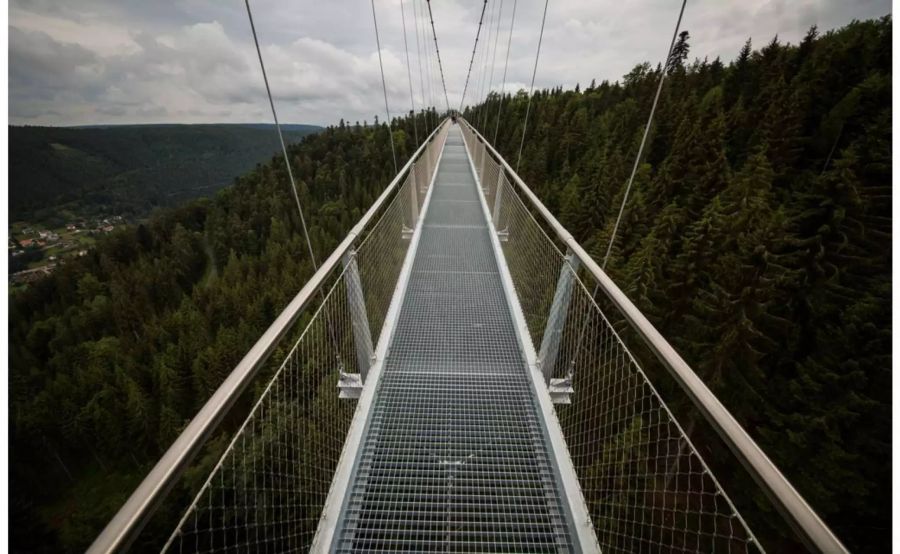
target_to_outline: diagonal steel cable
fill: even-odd
[[[523,126],[522,135],[516,165],[516,171],[518,174],[522,154],[530,111],[533,95],[534,85],[541,47],[543,34],[545,26],[547,11],[549,0],[545,0],[545,4],[542,19],[541,27],[535,60],[528,100]]]
[[[311,242],[291,166],[279,121],[277,115],[259,44],[251,9],[249,4],[249,0],[245,0],[245,4],[250,24],[254,42],[262,73],[271,110],[291,185],[293,194],[297,207],[304,235],[313,267],[314,271],[318,269],[315,254]]]
[[[478,43],[487,4],[487,0],[484,0],[476,34],[469,66],[464,87],[464,88],[460,102],[459,111],[462,111],[463,106],[471,74]]]
[[[484,96],[484,91],[486,83],[487,57],[489,52],[491,39],[491,33],[493,26],[494,7],[496,6],[496,2],[490,2],[490,11],[486,13],[488,16],[487,35],[482,42],[486,45],[478,52],[478,61],[479,65],[476,71],[476,79],[473,91],[477,91],[475,102],[479,102]],[[480,109],[479,114],[483,112]]]
[[[437,72],[435,68],[435,59],[433,51],[434,41],[427,41],[426,37],[428,28],[428,23],[425,19],[425,7],[421,8],[423,20],[423,37],[426,54],[428,78],[429,100],[429,105],[437,111],[436,107],[438,102],[434,99],[438,96],[436,82],[437,76]],[[436,125],[435,116],[437,114],[432,114],[432,126]],[[425,3],[428,0],[420,0]]]
[[[371,0],[371,4],[376,38],[376,42],[383,89],[385,106],[388,121],[387,122],[395,174],[398,170],[396,151],[394,145],[392,129],[392,121],[388,102],[381,50],[374,0]]]
[[[639,148],[625,192],[607,250],[602,263],[601,268],[605,271],[619,225],[636,172],[654,115],[666,73],[668,69],[672,50],[679,30],[687,0],[683,0],[671,42],[666,55],[657,89],[648,119]],[[576,341],[570,372],[574,370],[574,363],[583,345],[585,330],[583,326]],[[594,287],[590,297],[592,301],[596,298],[600,288],[599,282]]]
[[[503,0],[501,0],[499,8],[496,26],[494,33],[494,40],[490,74],[488,84],[488,90],[487,97],[485,101],[485,107],[484,116],[482,122],[482,128],[485,128],[489,121],[489,102],[491,90],[493,86],[493,79],[495,67],[497,51],[497,45],[500,33],[500,26],[502,18],[503,8]]]
[[[435,106],[434,99],[432,65],[431,50],[431,43],[426,39],[427,31],[427,24],[425,21],[425,11],[424,7],[419,7],[418,11],[421,22],[422,51],[423,51],[425,66],[424,65],[425,75],[424,80],[427,88],[423,90],[423,95],[427,94],[427,100],[424,101],[428,106],[429,128],[432,129],[436,125],[431,109]],[[414,6],[418,4],[423,0],[414,0]]]
[[[683,0],[679,14],[667,54],[661,70],[661,74],[653,102],[633,166],[623,197],[620,207],[601,268],[605,269],[614,244],[618,229],[641,158],[659,99],[664,81],[670,64],[669,62],[677,35],[679,30],[687,0]]]
[[[260,64],[269,102],[283,154],[294,197],[300,218],[301,224],[314,272],[318,270],[318,266],[297,190],[296,183],[294,178],[273,99],[259,44],[251,9],[249,4],[249,0],[245,0],[245,4],[257,54]],[[335,336],[334,324],[325,316],[325,326],[332,344],[336,345],[337,340]],[[345,367],[337,349],[336,360],[339,368]],[[327,300],[324,291],[319,290],[323,303]]]
[[[407,40],[407,35],[403,0],[400,1],[400,2],[404,44],[406,57],[409,88],[413,119],[414,132],[415,142],[418,147],[419,141],[417,127],[418,127],[417,122],[415,104],[415,99],[413,91],[413,87],[410,64],[409,51]]]
[[[417,64],[419,69],[420,93],[420,97],[422,101],[424,112],[426,102],[425,89],[423,76],[422,59],[422,54],[419,35],[419,18],[417,5],[419,0],[413,0],[413,4],[416,42],[416,50]],[[423,120],[427,130],[431,128],[428,123],[427,115],[423,113]]]
[[[517,0],[514,0],[514,2],[509,31],[507,48],[506,53],[506,60],[504,66],[503,78],[500,90],[500,96],[498,106],[498,110],[495,128],[492,143],[496,144],[499,128],[501,114],[502,110],[503,96],[506,82],[512,35],[514,27],[515,17],[517,5]]]
[[[431,0],[426,0],[427,2],[429,14],[433,35],[437,59],[440,71],[441,81],[444,93],[447,112],[450,112],[449,104],[449,100],[447,92],[442,63],[439,50],[438,41],[436,33],[432,9],[431,8]]]
[[[487,35],[481,63],[482,67],[480,80],[479,99],[486,99],[487,93],[486,94],[487,87],[488,61],[490,57],[491,41],[493,34],[495,6],[497,5],[496,1],[491,3],[491,7],[487,30]],[[483,117],[479,117],[479,120],[483,120]],[[484,111],[482,108],[481,112],[483,115]]]

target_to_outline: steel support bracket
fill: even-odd
[[[499,216],[497,206],[498,208],[497,198],[500,193],[499,190],[502,184],[503,168],[498,165],[498,169],[496,182],[493,185],[493,190],[485,189],[485,195],[487,200],[487,194],[490,193],[493,203],[488,208],[492,210],[491,215],[492,221],[496,224],[496,220]]]
[[[552,403],[566,405],[571,404],[571,398],[574,393],[574,389],[572,383],[572,376],[570,375],[564,378],[551,378],[548,388]]]
[[[366,376],[374,355],[374,349],[371,336],[363,291],[356,258],[356,251],[352,248],[341,258],[345,268],[344,278],[345,282],[348,306],[350,314],[354,343],[359,373],[355,374],[342,373],[341,380],[338,385],[341,390],[341,398],[358,398],[358,394],[354,396],[344,396],[344,388],[345,376],[357,375],[360,386],[365,382]],[[350,383],[345,386],[352,388]]]
[[[347,374],[349,373],[341,373],[338,384],[339,394],[339,399],[357,399],[360,397],[363,387],[363,381],[361,375],[358,373]]]
[[[540,361],[543,375],[548,386],[552,386],[554,381],[558,381],[557,385],[561,385],[564,380],[552,378],[557,364],[557,360],[564,331],[573,289],[579,264],[578,259],[572,252],[568,251],[561,269],[540,348],[538,357]],[[571,374],[566,378],[569,382],[567,386],[571,390]]]
[[[414,228],[419,218],[418,186],[417,164],[414,162],[409,171],[410,172],[411,182],[409,183],[410,205],[410,225]]]
[[[479,177],[479,181],[483,181],[484,179],[486,168],[487,163],[488,155],[486,148],[482,144],[482,151],[483,153],[480,162],[478,177]]]
[[[503,195],[503,189],[502,182],[503,170],[501,167],[499,174],[493,201],[494,202],[493,207],[492,220],[494,227],[499,229],[501,212],[501,206]]]

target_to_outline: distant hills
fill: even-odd
[[[157,124],[107,124],[81,125],[57,127],[50,128],[87,129],[137,128],[142,128],[165,127],[169,128],[176,127],[241,127],[257,129],[266,129],[274,132],[275,128],[274,124],[266,123],[206,124],[187,124],[159,123]],[[288,124],[282,123],[281,126],[282,131],[293,131],[316,132],[323,128],[317,125],[303,124]],[[33,126],[23,126],[21,127],[33,128]]]
[[[280,149],[273,125],[261,123],[242,124],[204,124],[104,125],[73,127],[9,126],[10,161],[8,198],[10,221],[28,221],[52,223],[68,218],[120,214],[140,218],[156,207],[173,205],[187,199],[210,195],[260,163],[268,161]],[[287,142],[297,142],[304,136],[322,129],[317,125],[289,124],[282,127]]]

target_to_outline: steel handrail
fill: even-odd
[[[543,204],[493,146],[464,118],[458,117],[482,143],[556,235],[579,259],[585,268],[593,277],[603,292],[676,381],[757,483],[806,546],[814,551],[830,554],[848,552],[846,548],[769,458],[678,353]]]
[[[129,547],[190,462],[218,426],[224,416],[246,389],[273,351],[281,338],[288,332],[334,269],[340,265],[342,258],[399,185],[403,177],[447,122],[446,118],[423,142],[391,182],[338,246],[253,346],[173,443],[87,550],[91,554],[121,551]]]

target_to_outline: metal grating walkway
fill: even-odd
[[[576,549],[528,371],[520,351],[477,188],[459,130],[455,125],[447,138],[407,289],[339,520],[333,552],[572,552]]]

